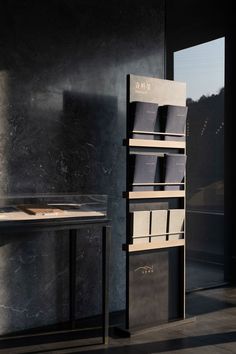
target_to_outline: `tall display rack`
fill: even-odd
[[[163,158],[175,155],[181,158],[186,155],[185,133],[165,132],[165,128],[155,129],[151,131],[135,129],[133,119],[133,104],[147,103],[157,105],[160,112],[165,107],[186,107],[186,84],[173,81],[134,75],[127,75],[127,137],[124,143],[127,150],[127,181],[125,194],[126,202],[126,244],[123,245],[123,249],[126,253],[126,324],[123,330],[128,335],[153,327],[163,327],[181,321],[186,321],[185,316],[185,229],[179,229],[178,220],[172,218],[179,214],[185,219],[185,188],[186,178],[184,172],[184,179],[180,181],[165,182],[165,176],[157,180],[136,182],[134,169],[139,168],[145,177],[146,170],[148,165],[141,168],[143,161],[140,157],[158,159],[163,171]],[[166,227],[164,231],[158,231],[164,219]],[[139,167],[133,162],[134,158],[138,161]],[[173,231],[173,225],[177,225],[177,229]]]

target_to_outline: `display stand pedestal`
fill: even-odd
[[[129,338],[134,336],[141,335],[152,332],[161,331],[159,330],[167,329],[183,325],[195,322],[196,321],[196,317],[187,317],[184,319],[176,320],[165,323],[159,325],[153,326],[146,328],[126,329],[125,327],[115,327],[114,330],[115,334],[121,337],[127,337]]]

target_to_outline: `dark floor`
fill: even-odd
[[[198,289],[216,286],[218,284],[224,283],[224,279],[225,275],[224,272],[224,265],[216,262],[207,262],[203,260],[195,259],[188,259],[186,266],[186,286],[188,290]]]
[[[77,341],[54,343],[34,346],[9,349],[0,349],[0,354],[33,353],[57,353],[59,354],[70,353],[119,354],[145,354],[166,353],[201,354],[236,353],[236,288],[220,288],[196,292],[187,295],[187,313],[191,316],[197,316],[194,322],[144,334],[132,337],[132,339],[110,338],[110,343],[108,347],[96,345],[79,348],[74,347],[80,344]]]

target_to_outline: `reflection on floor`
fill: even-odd
[[[55,343],[33,346],[27,346],[19,348],[0,350],[0,354],[37,353],[51,353],[55,354],[76,353],[115,354],[153,354],[157,353],[174,354],[176,353],[181,354],[223,354],[236,353],[236,288],[231,288],[227,287],[196,292],[187,295],[187,314],[191,316],[197,316],[195,322],[174,327],[168,329],[150,332],[141,335],[135,336],[130,339],[118,338],[110,338],[110,343],[107,348],[101,345],[83,347],[79,348],[77,347],[82,344],[77,341]]]
[[[192,290],[205,288],[215,286],[224,283],[224,268],[223,264],[203,261],[198,260],[188,259],[186,263],[186,284],[187,290],[191,291]]]

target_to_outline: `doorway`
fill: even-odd
[[[223,37],[174,52],[174,80],[187,82],[187,97],[188,115],[186,129],[187,157],[186,211],[186,232],[187,236],[186,261],[186,288],[187,292],[223,285],[225,281],[225,251],[224,228],[224,108],[225,64],[225,38]]]

